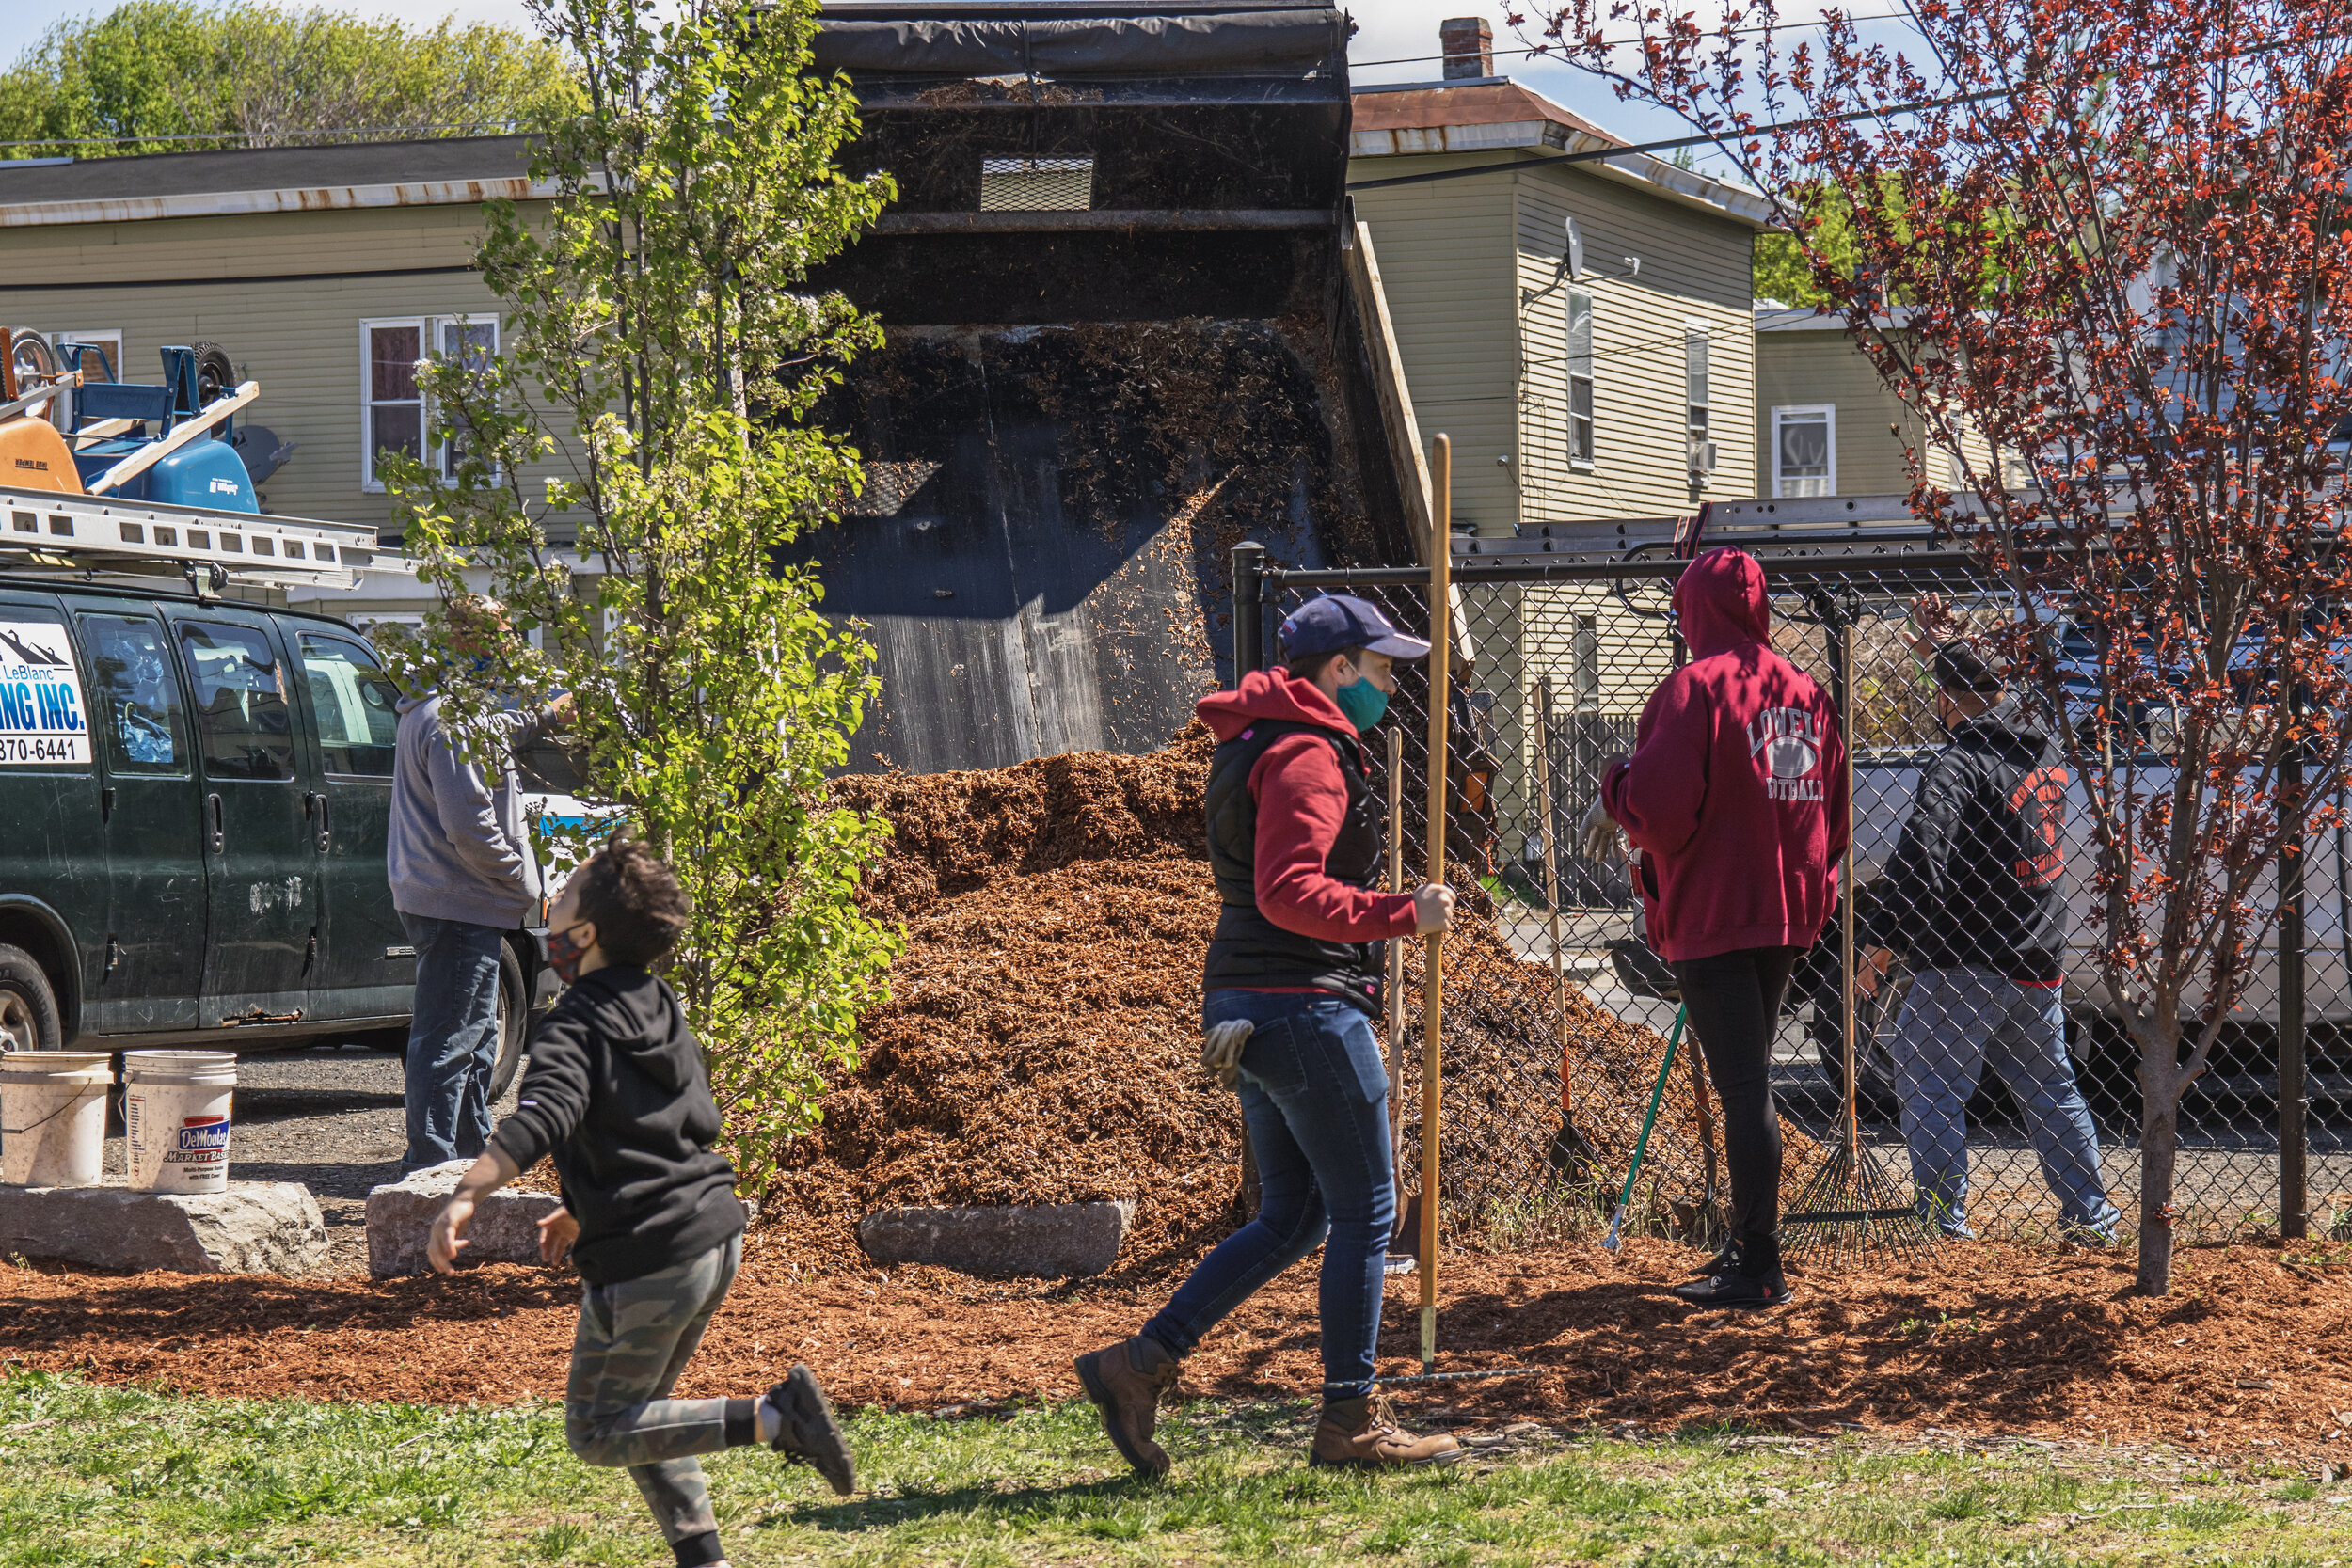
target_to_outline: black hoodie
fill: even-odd
[[[2060,980],[2063,953],[2065,820],[2070,775],[2049,733],[2010,695],[1985,714],[1952,728],[1949,744],[1927,766],[1916,786],[1912,812],[1886,873],[1867,891],[1860,907],[1867,942],[1903,953],[1914,969],[1969,966],[1990,969],[2017,981],[2047,985]]]
[[[581,1225],[572,1258],[584,1280],[600,1285],[633,1279],[686,1261],[740,1233],[745,1223],[729,1162],[710,1147],[723,1129],[699,1047],[668,984],[641,968],[604,967],[580,978],[534,1030],[516,1113],[502,1121],[491,1142],[522,1170],[552,1153],[566,1204]]]

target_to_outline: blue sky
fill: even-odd
[[[1455,0],[1359,0],[1346,7],[1359,27],[1350,51],[1358,82],[1372,83],[1433,79],[1440,73],[1437,55],[1438,22],[1452,16],[1486,15],[1495,29],[1499,69],[1629,140],[1676,136],[1686,128],[1654,107],[1617,103],[1609,87],[1584,72],[1552,62],[1527,59],[1502,53],[1521,47],[1503,25],[1500,7]],[[432,24],[444,16],[529,25],[522,0],[346,0],[331,8],[370,16],[389,15],[412,24]],[[113,0],[15,0],[0,7],[0,62],[12,62],[60,19],[103,13]],[[1790,0],[1780,8],[1787,22],[1819,15],[1820,6]],[[1896,0],[1848,0],[1852,9],[1866,13],[1896,9]]]

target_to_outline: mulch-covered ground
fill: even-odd
[[[1754,1316],[1694,1313],[1663,1293],[1695,1254],[1670,1243],[1638,1239],[1616,1259],[1593,1247],[1444,1259],[1439,1338],[1444,1368],[1534,1365],[1542,1374],[1411,1394],[1405,1408],[1664,1430],[1740,1418],[1781,1429],[1944,1429],[2097,1441],[2164,1441],[2203,1450],[2345,1456],[2352,1387],[2340,1355],[2352,1322],[2352,1270],[2283,1265],[2275,1249],[2185,1250],[2172,1296],[2133,1295],[2130,1258],[1983,1245],[1953,1247],[1931,1268],[1799,1278],[1791,1306]],[[578,1284],[570,1275],[497,1264],[458,1275],[379,1283],[151,1275],[113,1277],[31,1268],[0,1269],[0,1361],[216,1394],[455,1402],[561,1397]],[[749,1265],[680,1386],[686,1396],[761,1388],[793,1359],[810,1363],[842,1402],[929,1411],[1010,1400],[1075,1397],[1071,1356],[1134,1331],[1157,1300],[1140,1289],[979,1281],[929,1270],[796,1277],[781,1265]],[[1306,1397],[1320,1381],[1311,1260],[1232,1317],[1186,1367],[1185,1391],[1237,1399]],[[1416,1282],[1393,1280],[1381,1346],[1385,1372],[1417,1370]]]

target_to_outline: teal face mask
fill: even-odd
[[[1338,688],[1336,699],[1341,711],[1359,732],[1375,725],[1384,714],[1389,703],[1389,695],[1367,678]]]

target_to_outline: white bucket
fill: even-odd
[[[129,1185],[133,1190],[186,1193],[226,1191],[236,1057],[226,1052],[148,1050],[124,1053],[125,1118]]]
[[[98,1185],[103,1164],[107,1089],[112,1081],[110,1053],[53,1051],[9,1051],[0,1057],[0,1181],[10,1185],[76,1187]]]

